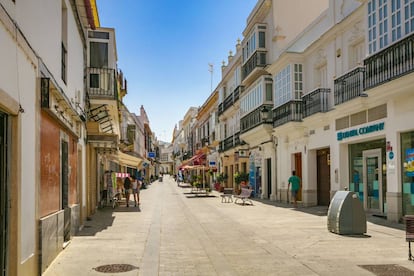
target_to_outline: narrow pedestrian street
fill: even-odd
[[[368,233],[362,236],[342,236],[328,232],[326,224],[326,208],[320,207],[294,209],[286,205],[277,206],[273,203],[253,199],[253,206],[231,203],[222,203],[218,192],[213,191],[209,197],[193,195],[188,187],[178,187],[171,176],[165,176],[162,182],[156,181],[146,189],[141,191],[141,208],[133,207],[126,208],[124,203],[114,209],[107,207],[101,209],[87,222],[82,230],[53,262],[43,275],[47,276],[74,275],[374,275],[360,265],[399,265],[398,268],[414,270],[414,264],[407,260],[408,245],[405,241],[405,231],[398,225],[389,225],[383,226],[377,223],[368,222]],[[99,266],[106,266],[106,273],[99,272]],[[127,268],[131,270],[123,273],[116,270]]]

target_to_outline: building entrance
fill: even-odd
[[[0,228],[1,226],[0,235],[0,257],[1,275],[7,275],[7,257],[8,223],[8,214],[7,203],[8,199],[7,176],[7,164],[9,163],[7,159],[7,139],[8,135],[7,128],[7,115],[0,112]]]
[[[375,149],[363,151],[363,174],[364,206],[366,210],[369,210],[374,212],[383,213],[383,206],[382,175],[382,162],[381,149]]]
[[[323,206],[328,206],[330,203],[330,192],[331,188],[330,183],[330,150],[329,148],[320,150],[317,151],[317,199],[318,205]]]

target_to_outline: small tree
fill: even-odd
[[[224,182],[227,181],[228,177],[226,174],[222,173],[221,173],[217,175],[216,180],[216,181],[220,183],[220,190],[221,192],[224,188]]]
[[[241,191],[242,186],[246,186],[249,179],[249,174],[245,172],[236,172],[238,173],[234,174],[234,178],[235,182],[237,185],[236,189],[236,193],[239,194]]]
[[[235,174],[234,177],[236,184],[239,184],[243,182],[248,182],[249,178],[249,174],[246,172],[239,172]]]

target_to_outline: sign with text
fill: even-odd
[[[155,156],[155,152],[148,152],[148,158],[155,158],[156,154]]]

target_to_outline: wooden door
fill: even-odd
[[[329,165],[330,152],[329,147],[328,149],[318,150],[317,153],[317,199],[318,205],[323,206],[328,206],[330,203],[330,163]]]
[[[302,193],[303,187],[302,170],[302,160],[301,153],[295,153],[294,157],[295,159],[295,168],[296,174],[301,180],[301,187],[299,191],[298,190],[297,201],[302,201]]]

